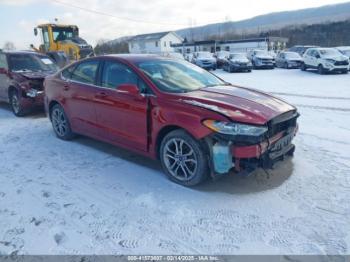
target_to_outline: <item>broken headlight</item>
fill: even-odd
[[[269,130],[268,129],[268,128],[264,126],[256,126],[237,123],[230,122],[226,122],[211,120],[205,120],[203,123],[205,126],[214,131],[222,134],[229,135],[255,136],[257,137],[262,135]]]

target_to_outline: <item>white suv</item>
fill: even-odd
[[[317,69],[319,74],[323,74],[327,72],[340,72],[345,74],[348,73],[349,65],[349,60],[346,56],[342,55],[339,51],[333,48],[309,48],[305,53],[303,57],[304,61],[301,67],[302,70],[305,71],[309,68]]]

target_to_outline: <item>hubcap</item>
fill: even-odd
[[[15,94],[13,94],[12,99],[12,107],[14,111],[16,114],[20,111],[20,107],[17,95]]]
[[[63,136],[66,134],[68,128],[67,127],[67,121],[65,116],[62,110],[56,108],[56,109],[53,110],[52,115],[52,121],[53,127],[55,131],[58,135],[62,137]]]
[[[177,179],[183,181],[188,181],[192,179],[195,175],[197,170],[198,160],[197,162],[197,157],[193,149],[185,140],[178,138],[173,138],[167,142],[164,148],[163,156],[164,162],[168,170],[171,174],[173,176]]]

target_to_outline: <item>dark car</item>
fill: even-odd
[[[296,69],[301,68],[301,67],[303,63],[303,59],[298,53],[294,52],[282,52],[278,54],[276,58],[276,66],[280,68],[292,69],[294,68]]]
[[[220,51],[215,54],[217,64],[217,68],[222,68],[224,64],[227,60],[230,54],[228,51]]]
[[[18,51],[16,52],[0,52],[0,101],[9,102],[15,115],[18,116],[23,116],[32,109],[36,107],[44,107],[43,99],[44,95],[43,81],[45,77],[58,71],[58,67],[54,63],[48,56],[39,53],[26,51]]]
[[[242,72],[246,71],[247,72],[251,72],[252,68],[252,64],[248,58],[247,58],[246,54],[242,53],[231,53],[227,59],[226,60],[223,66],[223,70],[229,72]]]
[[[111,55],[86,59],[75,63],[56,74],[45,79],[45,105],[57,137],[66,140],[72,139],[75,134],[83,134],[136,152],[161,161],[163,167],[169,178],[178,183],[187,186],[196,185],[210,176],[215,177],[229,173],[232,168],[237,172],[249,172],[258,167],[271,168],[273,164],[294,152],[292,141],[297,131],[297,109],[283,101],[265,93],[229,84],[203,69],[188,62],[158,56],[142,55]]]

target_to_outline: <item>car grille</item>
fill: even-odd
[[[279,133],[283,131],[287,131],[288,129],[292,127],[296,127],[297,123],[297,119],[300,115],[295,110],[285,113],[280,115],[269,121],[268,125],[269,129],[269,134],[268,132],[269,137],[272,137]]]
[[[41,91],[44,89],[43,84],[43,80],[31,80],[29,85],[30,87],[31,88],[36,90]]]
[[[336,61],[334,65],[336,66],[349,65],[349,62],[345,60],[346,61]]]

